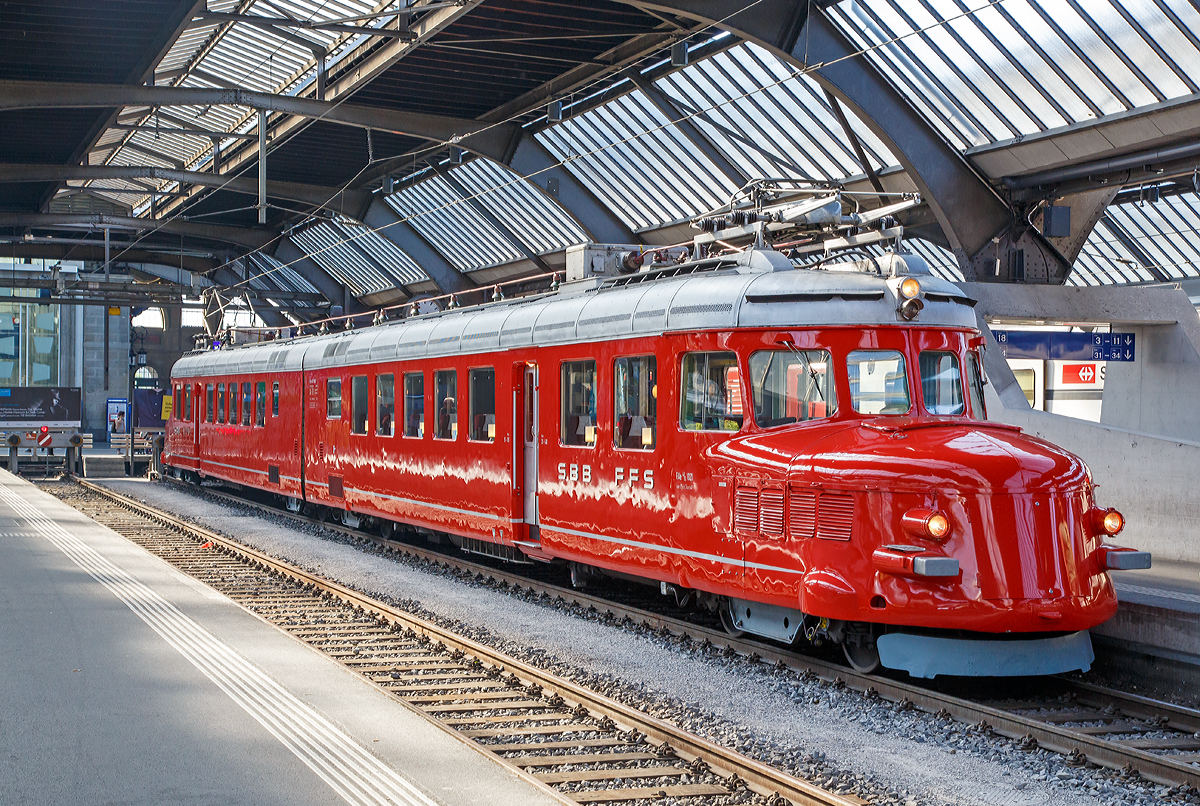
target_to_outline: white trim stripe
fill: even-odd
[[[437,806],[434,802],[317,712],[152,590],[5,487],[0,487],[0,499],[80,568],[98,581],[276,738],[349,804],[368,806],[402,805],[407,806]]]

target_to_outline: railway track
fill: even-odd
[[[339,531],[355,540],[376,544],[381,550],[406,554],[517,590],[528,590],[562,599],[586,610],[593,609],[614,623],[629,621],[653,630],[699,642],[761,662],[780,665],[899,704],[903,708],[916,708],[964,723],[973,731],[995,734],[1017,740],[1023,750],[1040,748],[1063,754],[1070,765],[1081,766],[1091,764],[1137,774],[1153,782],[1200,789],[1200,748],[1200,711],[1066,678],[1056,678],[1057,693],[1053,696],[991,701],[963,698],[877,675],[862,675],[846,667],[760,641],[730,637],[725,631],[645,608],[643,602],[632,605],[614,601],[462,557],[366,534],[362,531],[308,518],[206,487],[205,492],[234,503]],[[154,512],[150,508],[95,485],[80,481],[86,488],[128,506]],[[160,512],[154,516],[173,521],[174,517]]]
[[[82,480],[76,493],[60,491],[60,499],[348,667],[395,696],[454,729],[577,803],[599,804],[650,801],[668,797],[696,804],[754,802],[777,806],[865,806],[861,798],[832,793],[461,636],[224,537]]]

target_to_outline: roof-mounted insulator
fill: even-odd
[[[456,309],[460,307],[460,304],[455,294],[451,294],[450,299],[447,305],[448,309]]]
[[[492,297],[492,302],[498,302],[504,300],[505,298],[503,294],[499,285],[495,285]]]

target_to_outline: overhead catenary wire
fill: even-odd
[[[924,27],[903,34],[835,59],[792,70],[785,76],[762,86],[751,89],[736,96],[713,103],[683,115],[679,120],[687,120],[765,91],[824,67],[857,57],[950,23],[962,18],[973,15],[999,4],[1002,0],[991,0],[979,7],[967,10]],[[417,213],[405,216],[399,221],[406,222],[480,198],[506,187],[510,187],[572,162],[642,138],[675,125],[678,121],[669,121],[629,136],[557,162],[525,176],[520,176],[501,184]],[[302,256],[310,257],[342,244],[362,238],[394,224],[388,224],[373,228],[366,228],[361,232]],[[447,140],[421,150],[431,153],[451,144]],[[520,115],[515,115],[505,120],[496,122],[473,133],[483,132],[495,126],[510,122]],[[704,27],[700,31],[719,26],[726,18]],[[270,270],[287,267],[303,258],[298,258]],[[353,179],[340,188],[339,193],[353,183]],[[394,156],[408,156],[408,153]]]
[[[764,85],[694,110],[682,116],[681,120],[688,120],[773,88],[793,79],[842,61],[855,58],[978,13],[999,4],[1003,0],[990,0],[980,6],[940,20],[928,25],[857,50],[836,59],[791,70],[787,75]],[[420,212],[402,217],[400,221],[407,222],[487,195],[523,182],[551,170],[566,166],[571,162],[626,144],[676,125],[676,120],[664,123],[554,163],[525,176],[520,176],[498,185]],[[357,233],[288,262],[279,264],[255,276],[261,278],[291,266],[304,258],[319,254],[340,245],[354,241],[392,225],[388,224],[373,228],[365,227]],[[389,158],[435,152],[453,143],[449,141],[441,141],[415,151],[395,155]],[[511,121],[520,116],[515,114],[504,120],[494,122],[471,133],[477,134]],[[314,207],[318,210],[332,201],[337,194],[350,187],[361,172],[343,185],[324,204]],[[719,27],[729,16],[691,32],[691,35]],[[227,291],[249,283],[248,278],[225,288]],[[159,228],[169,221],[179,219],[180,213],[162,221]],[[217,269],[232,265],[233,260],[213,268]],[[264,246],[247,254],[263,253]],[[247,167],[231,175],[230,179],[240,175]],[[650,60],[649,54],[640,61]],[[274,243],[283,233],[269,242]],[[762,0],[756,0],[748,9]]]

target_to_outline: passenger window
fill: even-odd
[[[970,396],[972,416],[976,419],[985,420],[987,416],[984,399],[984,389],[985,377],[982,370],[978,353],[972,351],[967,353],[967,369],[968,391]]]
[[[275,417],[279,415],[280,392],[280,385],[277,381],[272,383],[272,417]]]
[[[654,449],[656,442],[657,376],[655,356],[629,358],[618,358],[614,363],[614,444],[615,448],[650,450]]]
[[[595,360],[564,362],[561,368],[562,381],[561,388],[561,441],[562,445],[593,446],[596,442]]]
[[[341,406],[341,378],[329,378],[326,382],[327,419],[340,419],[342,415]]]
[[[435,439],[455,440],[458,432],[456,390],[456,373],[453,369],[435,372],[435,410],[437,414],[437,422],[434,434]]]
[[[225,391],[225,384],[221,383],[217,385],[216,402],[216,422],[223,424],[226,422]]]
[[[365,435],[367,431],[368,414],[370,409],[368,377],[364,376],[352,376],[351,400],[351,433]]]
[[[394,436],[394,413],[395,409],[394,390],[394,376],[390,373],[377,376],[376,392],[377,400],[375,431],[376,435],[389,436]]]
[[[214,423],[214,388],[213,384],[206,384],[206,408],[205,421],[209,423]]]
[[[682,364],[682,387],[680,413],[680,426],[686,430],[735,431],[740,430],[744,417],[741,394],[740,377],[735,352],[704,352],[685,354]]]
[[[750,383],[753,401],[755,420],[758,426],[765,428],[831,416],[837,411],[836,394],[830,369],[830,353],[822,350],[762,350],[751,354],[749,361]]]
[[[424,418],[424,407],[425,399],[424,392],[423,373],[409,373],[404,375],[404,436],[420,438],[424,436],[425,423]]]
[[[261,426],[265,426],[266,412],[266,381],[261,381],[257,383],[256,402],[256,425]]]
[[[867,414],[898,415],[907,413],[911,408],[904,357],[899,351],[859,350],[850,353],[847,358],[847,367],[853,407],[856,412]]]
[[[253,383],[247,382],[242,384],[242,426],[249,426],[252,424],[253,412]]]
[[[469,389],[470,421],[469,440],[494,442],[496,434],[495,407],[495,372],[493,368],[470,369],[468,377]]]
[[[922,397],[926,410],[932,415],[960,415],[964,413],[965,407],[958,358],[954,353],[946,351],[921,351],[918,361],[921,380]]]

